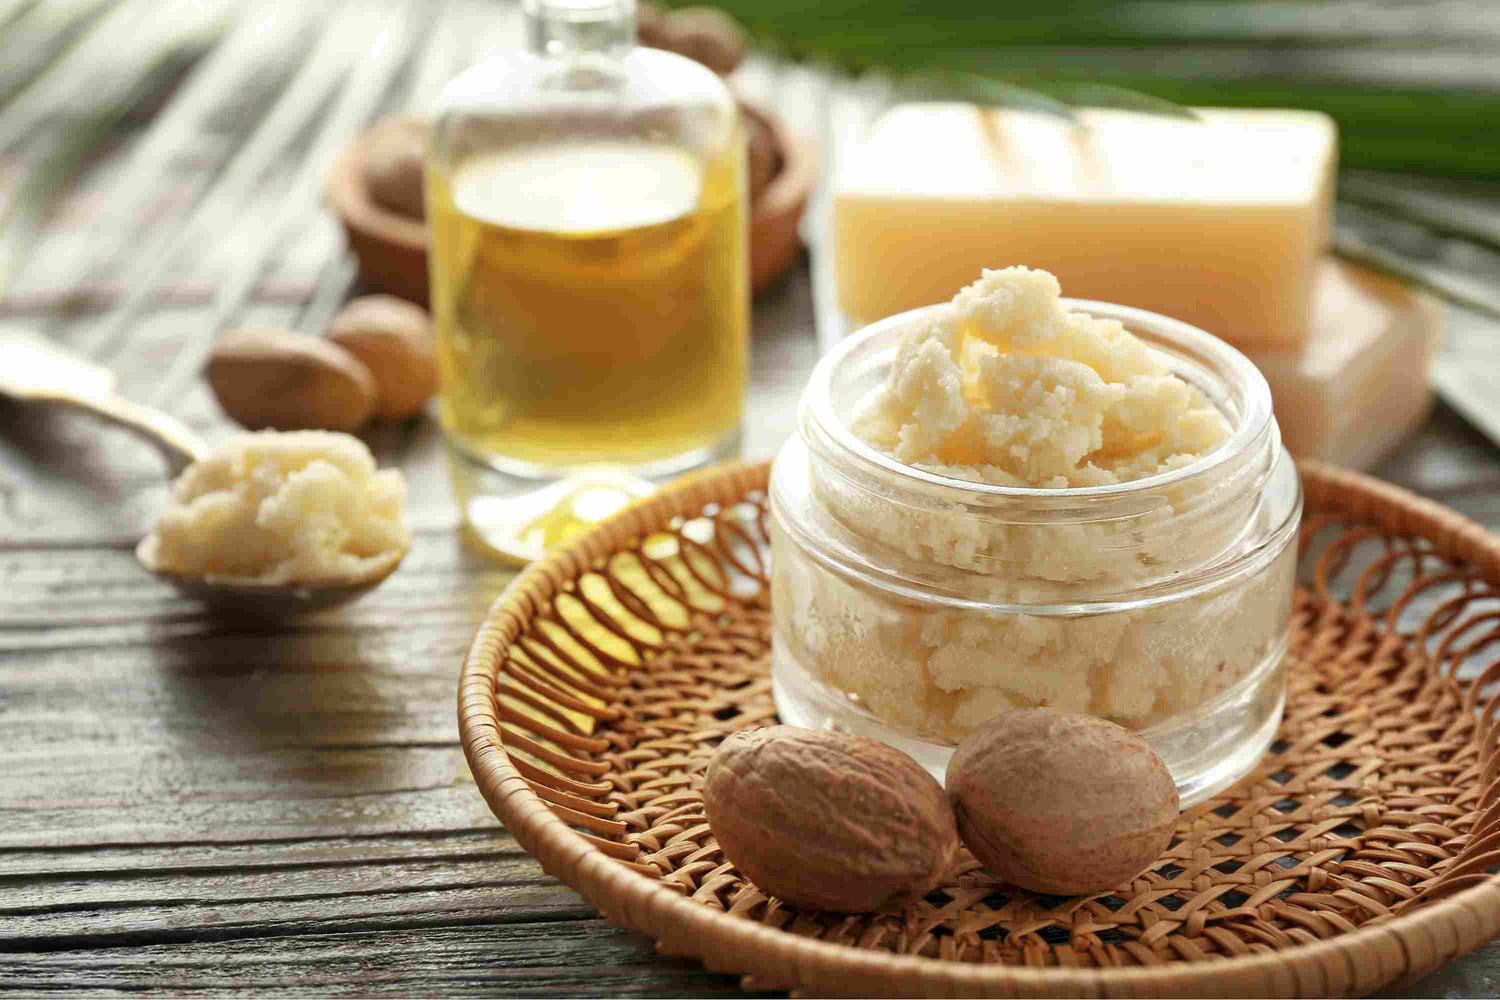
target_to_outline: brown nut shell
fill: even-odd
[[[666,13],[658,28],[648,28],[643,38],[654,37],[655,41],[646,44],[671,51],[695,60],[720,75],[729,75],[744,59],[748,50],[748,36],[737,20],[721,9],[704,6],[678,8]]]
[[[220,339],[211,353],[204,373],[225,413],[251,431],[268,428],[279,430],[322,429],[353,432],[371,416],[376,398],[376,384],[368,368],[346,350],[326,340],[282,329],[262,328],[234,331]]]
[[[409,218],[421,220],[425,218],[424,191],[424,163],[426,144],[426,126],[419,119],[402,118],[385,120],[370,133],[364,167],[365,182],[371,199],[388,210]]]
[[[649,2],[640,2],[636,8],[637,39],[641,45],[652,48],[664,49],[667,37],[665,29],[666,25],[667,12],[657,5]]]
[[[1041,708],[1008,711],[971,733],[955,751],[946,771],[946,789],[963,843],[988,870],[1015,885],[1038,892],[1061,895],[1097,892],[1119,887],[1157,860],[1169,842],[1178,819],[1179,799],[1176,785],[1163,762],[1140,736],[1102,718]]]
[[[928,892],[949,872],[959,846],[952,813],[937,781],[909,756],[884,744],[845,734],[782,725],[732,734],[724,741],[707,768],[703,794],[709,824],[726,858],[763,891],[788,903],[841,912],[866,912]]]
[[[751,107],[741,103],[741,111],[747,137],[747,163],[748,185],[752,202],[758,202],[781,168],[781,153],[777,146],[776,136],[770,125]]]
[[[438,369],[434,338],[428,313],[411,302],[389,295],[378,294],[357,298],[349,302],[330,322],[328,338],[363,362],[374,378],[378,396],[373,416],[390,420],[404,419],[419,413],[438,388]]]

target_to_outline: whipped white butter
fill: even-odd
[[[259,432],[237,436],[206,458],[191,465],[173,484],[173,501],[137,550],[148,567],[178,574],[279,584],[338,581],[378,574],[400,559],[410,546],[411,536],[402,516],[407,487],[399,470],[379,470],[366,444],[350,435],[325,431]]]
[[[1130,481],[1181,467],[1220,446],[1230,435],[1226,419],[1200,392],[1172,373],[1166,359],[1114,321],[1063,309],[1058,281],[1048,272],[1015,267],[985,271],[982,278],[959,293],[948,309],[918,325],[902,343],[883,390],[854,426],[856,434],[904,463],[956,478],[1008,486],[1059,488],[1098,486]]]

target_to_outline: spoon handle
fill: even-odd
[[[204,444],[188,426],[170,414],[141,405],[114,394],[85,394],[45,388],[25,396],[27,402],[49,404],[87,413],[130,432],[157,448],[165,460],[173,478],[180,474],[186,467],[204,457],[207,450]]]
[[[115,377],[107,370],[47,339],[22,330],[0,327],[0,395],[28,403],[49,404],[86,412],[131,432],[153,445],[163,454],[173,476],[206,454],[206,447],[185,424],[166,413],[131,402],[114,392]]]

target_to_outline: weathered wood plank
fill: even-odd
[[[0,980],[0,991],[31,993],[64,989],[94,993],[156,989],[178,994],[223,995],[409,995],[413,992],[524,996],[740,996],[737,979],[708,972],[694,961],[657,956],[646,939],[592,919],[541,924],[506,924],[295,935],[84,950],[24,951],[4,955],[8,975]],[[1467,997],[1494,996],[1500,977],[1500,951],[1494,944],[1390,996]]]
[[[181,743],[152,750],[123,750],[105,745],[88,752],[40,749],[7,757],[3,765],[15,774],[0,787],[0,800],[6,803],[7,825],[0,833],[0,847],[21,847],[206,841],[295,839],[347,835],[400,834],[481,828],[495,821],[470,782],[459,748],[382,748],[366,750],[223,752]]]
[[[0,951],[49,946],[89,947],[308,933],[331,933],[354,928],[437,926],[465,923],[529,922],[584,919],[596,915],[586,900],[543,877],[529,857],[513,846],[507,854],[460,864],[444,861],[320,869],[298,867],[202,876],[161,875],[128,880],[47,881],[8,888],[0,908]]]
[[[418,532],[411,553],[387,583],[358,604],[335,612],[306,616],[279,629],[213,614],[142,571],[133,556],[133,539],[106,547],[59,545],[6,552],[0,567],[0,579],[6,592],[0,596],[0,651],[141,643],[205,634],[277,631],[291,634],[328,632],[356,627],[468,628],[471,633],[487,605],[513,575],[510,571],[469,555],[450,530]]]
[[[1401,986],[1379,994],[1383,997],[1416,997],[1445,998],[1449,1000],[1500,996],[1500,941],[1491,943],[1407,986]]]
[[[4,955],[7,975],[0,979],[0,989],[29,993],[64,989],[100,992],[163,990],[174,994],[296,996],[356,996],[466,993],[509,996],[740,996],[737,978],[707,972],[695,962],[657,956],[648,940],[593,919],[546,924],[501,924],[406,931],[390,930],[154,945],[88,951],[34,952]]]
[[[508,835],[491,819],[476,829],[442,831],[424,834],[389,834],[269,841],[205,841],[185,843],[149,843],[103,846],[28,847],[0,849],[0,879],[22,883],[33,876],[62,877],[74,874],[113,877],[126,873],[168,871],[186,873],[259,869],[271,866],[344,865],[448,859],[458,861],[491,856],[509,843]]]
[[[537,882],[535,864],[504,830],[495,828],[486,844],[472,844],[469,853],[421,858],[397,858],[315,863],[266,859],[247,850],[236,865],[210,868],[176,868],[166,871],[113,873],[89,872],[35,874],[6,880],[11,889],[0,900],[0,914],[63,914],[95,907],[154,904],[175,894],[203,903],[227,901],[287,900],[392,891],[426,891],[443,885],[466,886],[510,886]]]
[[[1440,402],[1427,422],[1406,442],[1372,472],[1379,477],[1406,487],[1426,496],[1449,503],[1449,497],[1488,489],[1500,494],[1500,448],[1448,406]],[[1492,513],[1481,511],[1481,522],[1493,528],[1500,528],[1500,507]]]

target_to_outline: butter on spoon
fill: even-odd
[[[114,393],[114,376],[43,338],[10,330],[0,332],[0,395],[24,402],[57,405],[91,414],[141,436],[160,450],[175,478],[176,501],[135,551],[140,564],[187,595],[215,606],[261,617],[279,617],[343,604],[372,589],[393,572],[409,549],[410,537],[401,517],[406,485],[396,470],[376,471],[373,457],[356,437],[328,432],[244,434],[214,453],[186,426],[168,414],[135,404]]]

